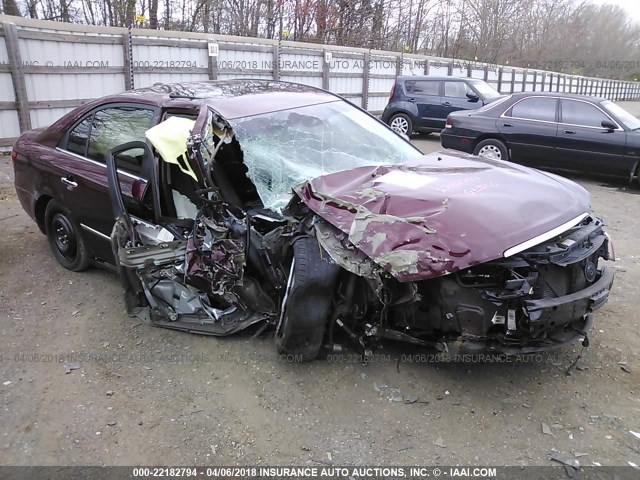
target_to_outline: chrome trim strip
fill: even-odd
[[[589,213],[584,213],[549,231],[517,245],[506,250],[503,255],[506,258],[521,252],[557,236],[573,227],[591,214]]]
[[[56,150],[74,157],[96,165],[104,167],[106,170],[106,164],[101,163],[97,161],[90,159],[78,154],[60,148],[59,146],[54,149]],[[124,175],[133,179],[142,181],[147,183],[147,180],[143,178],[122,170],[118,169],[118,173]]]
[[[585,100],[555,96],[539,95],[530,95],[519,100],[503,111],[499,118],[504,118],[522,120],[543,123],[559,125],[577,126],[577,127],[594,129],[599,130],[604,130],[604,128],[584,125],[573,124],[561,122],[532,119],[520,117],[506,116],[505,113],[519,103],[530,98],[549,98],[559,100],[575,101],[585,103],[595,107],[601,111],[610,121],[616,125],[616,129],[613,131],[624,131],[624,129],[619,126],[618,122],[612,119],[610,115],[596,104]]]
[[[111,241],[110,237],[84,224],[80,223],[81,228],[82,228],[94,234],[99,236],[104,239]]]

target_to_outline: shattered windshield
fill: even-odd
[[[361,166],[399,164],[421,155],[419,150],[367,114],[342,101],[338,101],[288,110],[284,110],[230,120],[233,129],[242,149],[249,176],[254,183],[265,207],[279,211],[290,201],[292,187],[301,182],[319,176]]]

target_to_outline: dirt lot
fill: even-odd
[[[17,465],[248,464],[435,464],[551,465],[551,450],[578,456],[582,465],[627,465],[628,460],[640,465],[640,440],[628,431],[640,432],[640,249],[640,189],[601,179],[572,177],[592,193],[594,209],[606,219],[616,247],[618,276],[609,302],[597,315],[589,346],[570,377],[565,372],[581,350],[579,345],[537,362],[481,363],[407,363],[399,346],[384,349],[391,359],[362,366],[355,357],[299,365],[280,361],[269,338],[253,339],[249,332],[225,339],[198,336],[143,326],[125,315],[119,281],[112,272],[94,268],[80,275],[66,271],[54,259],[43,236],[21,208],[14,194],[9,158],[0,157],[0,395],[2,412],[0,426],[0,463]],[[439,148],[437,137],[417,141],[425,151]]]

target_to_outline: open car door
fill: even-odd
[[[199,190],[198,212],[193,219],[186,219],[173,223],[161,216],[158,172],[151,147],[143,142],[134,142],[113,148],[106,155],[110,197],[116,222],[111,236],[115,259],[125,292],[128,313],[151,325],[211,335],[227,335],[274,316],[276,311],[275,302],[263,292],[255,280],[245,276],[247,227],[243,228],[244,222],[231,214],[213,186]],[[118,156],[133,148],[144,149],[143,168],[151,173],[150,186],[153,199],[155,223],[144,222],[130,215],[123,201],[117,174]],[[195,135],[191,133],[182,140],[182,146],[164,145],[159,149],[167,156],[182,151],[188,162],[180,165],[182,173],[199,179],[215,156],[215,145],[203,141],[203,130]],[[157,161],[174,163],[175,157],[160,157]],[[205,122],[214,114],[204,108]],[[218,149],[224,137],[218,137],[216,142]]]

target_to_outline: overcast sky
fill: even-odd
[[[603,4],[608,3],[618,5],[624,8],[628,13],[629,17],[640,23],[640,0],[591,0],[597,4]]]

